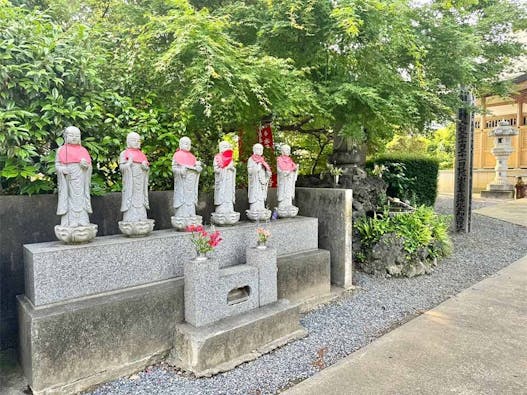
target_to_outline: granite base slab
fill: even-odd
[[[24,373],[34,394],[69,394],[78,392],[92,386],[139,370],[164,358],[173,345],[173,335],[176,323],[183,321],[183,279],[179,278],[102,295],[94,296],[73,301],[39,308],[34,306],[29,299],[22,295],[18,297],[20,336],[20,358]]]
[[[299,324],[299,313],[297,305],[293,305],[286,300],[282,299],[276,302],[234,317],[230,317],[208,326],[197,328],[187,323],[181,323],[176,326],[174,347],[168,357],[167,362],[183,370],[191,372],[198,377],[210,376],[222,372],[227,371],[242,363],[255,359],[261,355],[296,339],[306,336],[308,332]]]
[[[196,257],[190,233],[171,230],[154,231],[150,236],[138,239],[131,239],[121,235],[100,237],[88,244],[75,246],[54,242],[25,245],[24,251],[25,263],[25,293],[35,306],[40,306],[100,293],[182,276],[184,262]],[[318,222],[317,218],[298,217],[289,219],[277,220],[265,225],[273,233],[269,244],[282,254],[288,254],[318,248]],[[218,261],[221,268],[245,263],[246,248],[256,245],[256,224],[245,222],[221,230],[223,241],[210,256]]]

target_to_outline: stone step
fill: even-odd
[[[299,324],[299,316],[298,307],[283,299],[257,309],[235,316],[223,319],[208,326],[197,328],[187,323],[181,323],[176,326],[174,347],[167,361],[178,368],[194,373],[197,377],[210,376],[220,372],[227,371],[242,363],[255,359],[261,355],[296,339],[306,336],[308,332]]]

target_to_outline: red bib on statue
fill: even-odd
[[[175,153],[173,157],[173,160],[178,164],[185,166],[194,167],[196,163],[196,158],[191,152],[178,149]]]
[[[65,144],[60,147],[58,152],[59,160],[62,164],[76,163],[80,163],[81,160],[84,159],[91,165],[91,158],[88,152],[84,147],[80,145],[69,144]]]
[[[224,168],[228,166],[231,162],[233,158],[233,151],[231,150],[227,150],[222,153],[215,155],[215,160],[218,165],[222,168]]]
[[[282,171],[287,171],[292,172],[290,171],[295,171],[297,167],[296,165],[290,157],[285,155],[282,155],[277,158],[277,167]]]
[[[129,148],[125,150],[125,160],[128,160],[130,157],[134,163],[142,163],[146,161],[148,164],[148,161],[146,155],[139,149]]]

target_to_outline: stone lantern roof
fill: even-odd
[[[500,121],[498,126],[489,132],[489,136],[497,136],[495,137],[504,136],[511,136],[518,135],[520,131],[516,128],[509,125],[511,124],[507,121],[503,120],[504,121]]]

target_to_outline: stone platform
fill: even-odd
[[[120,235],[100,237],[88,244],[75,246],[54,242],[25,245],[24,251],[25,263],[25,294],[35,306],[39,306],[135,286],[182,276],[184,262],[195,256],[190,233],[165,230],[153,232],[148,238],[132,239]],[[297,217],[274,221],[266,225],[272,234],[269,244],[283,255],[318,249],[318,222],[317,218]],[[222,268],[245,263],[245,248],[256,245],[256,224],[244,222],[229,228],[221,228],[221,232],[223,240],[211,256],[220,262]]]
[[[212,325],[198,328],[186,323],[176,325],[175,340],[175,345],[168,359],[168,363],[186,371],[194,373],[197,377],[210,376],[220,372],[227,371],[244,362],[255,359],[259,356],[285,344],[290,341],[306,336],[307,332],[299,323],[298,306],[290,304],[287,300],[281,300],[276,302],[246,313],[221,320]]]
[[[297,302],[301,303],[309,299],[316,298],[321,298],[329,296],[331,292],[330,275],[330,266],[328,263],[330,259],[330,253],[326,250],[319,249],[307,252],[290,254],[281,256],[277,263],[278,269],[278,298],[286,298],[292,302]]]
[[[26,296],[18,296],[20,329],[20,357],[26,377],[35,394],[51,393],[60,394],[71,394],[96,384],[130,374],[162,359],[173,346],[173,339],[177,324],[184,321],[184,277],[178,277],[128,288],[70,300],[43,306],[35,306]],[[290,299],[303,305],[310,299],[325,296],[330,287],[329,278],[330,267],[329,254],[326,250],[315,249],[277,257],[278,270],[277,277],[278,297]]]

